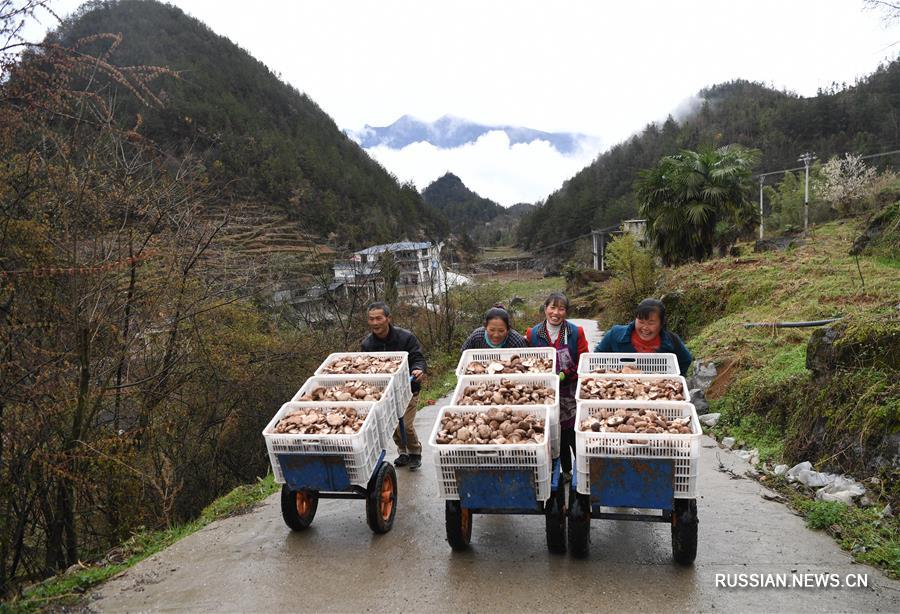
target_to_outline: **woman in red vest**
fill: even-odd
[[[563,293],[555,292],[549,295],[543,306],[545,320],[527,331],[526,337],[531,347],[554,347],[557,353],[557,371],[560,375],[560,457],[561,467],[567,479],[571,479],[571,473],[575,455],[575,421],[576,405],[575,398],[577,383],[577,368],[580,355],[589,351],[588,343],[583,329],[565,319],[570,305],[567,298]]]

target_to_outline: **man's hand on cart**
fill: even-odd
[[[421,383],[424,377],[424,373],[423,371],[418,369],[415,369],[411,371],[411,377],[416,380],[416,381]]]

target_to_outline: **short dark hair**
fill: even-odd
[[[375,301],[370,303],[367,307],[367,313],[374,310],[382,310],[386,317],[391,315],[390,308],[385,302],[381,301]]]
[[[635,311],[635,318],[640,319],[647,319],[651,314],[656,313],[660,316],[661,330],[666,330],[666,312],[664,304],[659,300],[652,298],[648,298],[641,301],[638,305]]]
[[[493,319],[501,319],[506,324],[507,328],[511,328],[509,314],[503,306],[504,305],[497,303],[484,314],[484,326],[486,327],[489,321]]]
[[[544,303],[544,309],[552,304],[559,304],[565,307],[566,311],[569,312],[569,301],[565,294],[561,292],[552,292],[547,298]]]

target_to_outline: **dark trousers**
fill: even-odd
[[[575,463],[575,450],[576,446],[575,439],[575,431],[574,426],[567,428],[561,428],[560,433],[560,456],[561,470],[564,472],[571,472],[572,468]]]

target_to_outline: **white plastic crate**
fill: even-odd
[[[582,382],[592,379],[615,380],[635,380],[643,382],[653,382],[667,379],[679,381],[682,386],[684,399],[683,402],[690,402],[690,396],[685,378],[679,375],[659,374],[581,374],[579,377],[576,394],[576,402],[602,400],[600,399],[588,399],[582,398]],[[664,401],[635,401],[624,399],[611,402],[618,403],[620,407],[624,404],[629,404],[635,402],[646,402],[655,403]]]
[[[474,362],[490,363],[490,362],[509,359],[514,356],[518,356],[523,359],[534,358],[551,359],[551,369],[547,373],[555,373],[556,367],[556,350],[552,348],[499,348],[497,349],[472,349],[463,351],[456,370],[456,376],[466,375],[465,371],[467,366]]]
[[[551,451],[551,458],[558,458],[560,454],[560,417],[559,404],[545,406],[549,408],[548,417],[548,431],[550,435]]]
[[[315,375],[357,375],[355,374],[334,374],[326,373],[325,369],[338,359],[360,355],[367,355],[383,357],[402,357],[403,359],[398,369],[390,374],[394,377],[397,409],[397,417],[402,417],[405,410],[412,397],[412,393],[410,385],[410,375],[407,352],[341,352],[330,354],[315,371]],[[379,374],[366,374],[370,376]]]
[[[536,386],[544,386],[553,390],[555,403],[558,407],[559,399],[559,377],[555,374],[504,374],[491,376],[475,375],[458,376],[457,384],[452,397],[452,404],[460,405],[466,387],[485,383],[496,384],[505,379],[515,383]],[[539,403],[535,402],[534,405],[546,405],[547,403]],[[514,405],[517,407],[531,405],[532,404]]]
[[[456,471],[460,469],[482,468],[487,469],[533,469],[533,485],[539,501],[546,501],[550,495],[551,459],[549,438],[545,436],[543,442],[532,444],[485,444],[479,445],[437,444],[436,439],[444,416],[448,414],[476,414],[484,411],[484,406],[446,406],[440,410],[429,440],[434,456],[440,498],[458,500],[459,496]],[[508,408],[516,415],[533,415],[548,421],[549,408],[546,406],[518,406]]]
[[[351,484],[366,487],[382,450],[378,426],[371,410],[372,403],[352,404],[337,402],[288,402],[281,407],[263,431],[276,483],[286,483],[276,454],[291,454],[325,456],[339,456],[343,459]],[[269,432],[275,427],[282,417],[291,411],[305,407],[315,407],[319,408],[351,406],[366,417],[360,430],[352,435],[318,435],[278,434]]]
[[[397,425],[397,402],[395,393],[394,378],[389,374],[382,375],[328,375],[314,376],[308,379],[293,397],[292,401],[299,401],[302,396],[319,386],[329,387],[342,385],[354,381],[362,381],[374,387],[382,389],[382,397],[377,401],[353,401],[341,402],[341,405],[355,408],[372,406],[372,410],[375,414],[381,444],[383,448],[387,449],[392,439],[392,435]],[[312,403],[321,403],[314,401],[308,401]]]
[[[671,353],[585,353],[580,356],[578,367],[578,374],[587,374],[598,368],[614,369],[619,370],[626,365],[638,368],[646,374],[663,374],[680,375],[680,370],[676,355]]]
[[[699,466],[700,440],[702,431],[694,405],[690,403],[677,401],[659,402],[629,401],[625,406],[621,402],[607,401],[581,401],[577,408],[575,429],[577,484],[578,493],[590,495],[590,460],[594,458],[639,458],[672,459],[674,463],[674,498],[696,498]],[[692,434],[677,434],[663,433],[655,434],[582,431],[579,427],[583,421],[597,414],[603,408],[616,410],[623,407],[630,409],[650,409],[669,419],[691,416]]]

